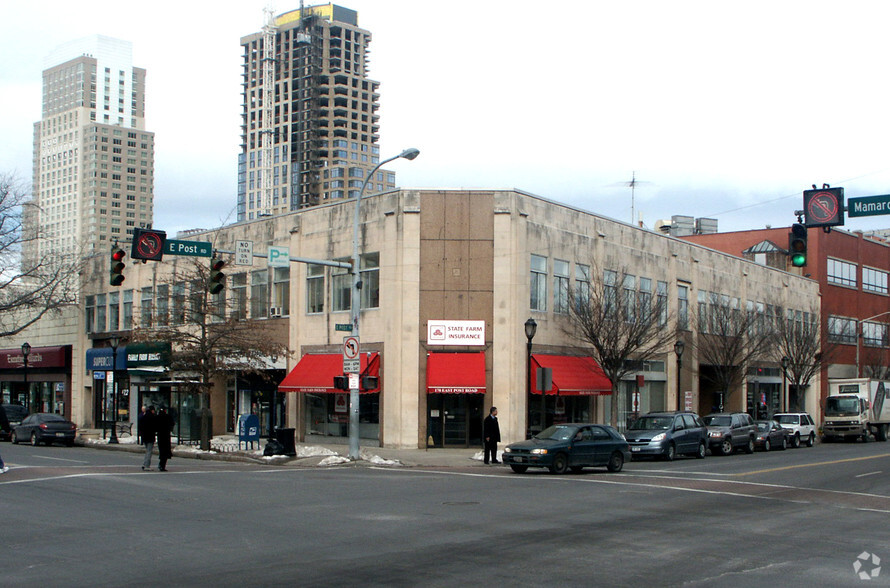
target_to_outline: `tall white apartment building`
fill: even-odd
[[[134,227],[151,227],[153,215],[154,134],[145,130],[145,70],[132,65],[132,46],[130,42],[97,35],[70,42],[58,48],[47,57],[43,74],[42,119],[34,124],[33,175],[33,200],[36,205],[25,218],[26,229],[37,238],[33,249],[26,248],[25,255],[104,253],[116,241],[130,241]]]
[[[269,12],[264,30],[241,38],[243,57],[243,96],[241,150],[239,155],[237,217],[239,221],[294,211],[329,201],[357,196],[369,172],[379,163],[379,83],[368,78],[370,32],[358,27],[358,12],[333,4],[327,4],[294,10],[275,16]],[[395,188],[395,174],[380,169],[367,184],[367,194]]]

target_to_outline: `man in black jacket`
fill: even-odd
[[[484,452],[484,463],[489,465],[489,457],[491,457],[491,462],[495,464],[501,463],[497,459],[497,443],[501,440],[498,421],[497,420],[497,408],[492,405],[489,416],[484,419],[483,426]]]

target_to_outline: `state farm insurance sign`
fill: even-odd
[[[428,323],[428,331],[427,344],[432,345],[460,345],[485,346],[485,321],[431,320]]]

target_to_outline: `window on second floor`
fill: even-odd
[[[862,278],[863,290],[866,291],[881,294],[888,294],[888,272],[883,271],[867,267],[862,267]]]
[[[857,267],[855,264],[835,259],[827,258],[827,282],[844,286],[857,287],[857,277],[856,273]]]
[[[850,318],[835,316],[831,315],[828,320],[828,337],[830,341],[843,344],[856,344],[856,320]]]

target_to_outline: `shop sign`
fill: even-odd
[[[428,327],[427,344],[433,345],[485,346],[485,321],[481,320],[428,320]]]
[[[153,367],[161,367],[168,366],[170,362],[171,348],[170,343],[164,342],[152,342],[148,343],[139,343],[128,345],[126,349],[127,357],[127,368],[152,366]]]
[[[32,347],[28,359],[28,368],[66,367],[68,364],[66,353],[70,353],[70,346],[59,346],[55,347]],[[0,369],[20,369],[24,367],[24,359],[20,348],[13,348],[0,351]]]

